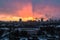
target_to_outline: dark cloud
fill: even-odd
[[[7,14],[11,13],[15,13],[17,10],[21,10],[22,9],[24,5],[28,4],[30,1],[31,0],[0,0],[0,12],[9,13]]]

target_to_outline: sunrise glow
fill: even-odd
[[[33,19],[38,18],[39,19],[44,18],[44,20],[48,19],[49,18],[53,18],[51,17],[56,18],[60,18],[60,14],[59,16],[60,12],[60,4],[57,3],[60,3],[59,1],[46,0],[49,2],[44,1],[40,0],[42,1],[36,0],[31,1],[33,0],[24,0],[26,1],[20,0],[16,0],[18,1],[14,0],[13,1],[11,0],[7,1],[1,1],[0,4],[1,4],[0,7],[0,20],[7,21],[17,21],[21,18],[23,21],[31,20],[35,20]],[[8,6],[7,7],[7,5],[8,5]],[[47,14],[47,15],[46,16],[46,14]]]

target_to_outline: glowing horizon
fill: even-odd
[[[35,19],[35,17],[23,17],[25,18],[21,17],[14,16],[8,15],[2,15],[1,14],[0,21],[19,21],[19,19],[23,19],[21,20],[24,21],[33,20],[31,21],[36,20],[36,18],[38,19],[38,20],[44,17],[38,18],[36,17]],[[46,21],[48,18],[45,18]],[[6,16],[7,16],[7,17],[6,18]]]

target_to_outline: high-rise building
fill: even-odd
[[[23,20],[20,18],[19,21],[20,22]]]
[[[41,18],[41,22],[45,21],[44,20],[44,18]]]

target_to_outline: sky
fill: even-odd
[[[28,20],[36,18],[40,19],[39,18],[49,19],[47,18],[59,19],[60,17],[60,0],[0,0],[0,20],[2,20],[6,21],[7,19],[7,21],[14,20],[19,20],[17,19],[22,18],[24,20]]]

